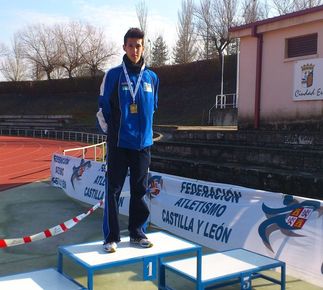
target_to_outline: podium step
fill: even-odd
[[[175,289],[167,286],[165,272],[169,270],[197,284],[196,289],[202,289],[211,288],[217,288],[238,283],[240,283],[240,289],[252,290],[251,279],[262,278],[281,286],[281,290],[285,290],[286,273],[285,267],[285,263],[275,259],[253,252],[240,248],[242,249],[236,249],[213,253],[202,256],[201,264],[199,264],[196,257],[187,258],[169,262],[162,263],[159,278],[162,282],[159,289],[171,290]],[[281,274],[280,280],[271,277],[261,272],[274,269],[279,267]],[[198,277],[197,270],[198,268],[200,271],[200,277]]]
[[[81,286],[70,280],[60,273],[53,269],[45,269],[42,270],[24,273],[18,274],[2,277],[0,277],[0,289],[3,290],[80,290],[85,288]]]
[[[58,271],[62,273],[64,272],[64,258],[68,259],[87,271],[88,280],[87,281],[87,289],[93,290],[94,284],[94,275],[96,271],[112,269],[118,266],[126,266],[135,263],[141,263],[142,265],[143,280],[147,280],[149,281],[157,279],[157,269],[159,265],[159,261],[164,258],[179,255],[188,254],[197,256],[201,254],[201,246],[163,232],[147,233],[147,238],[153,243],[153,247],[149,248],[142,248],[138,246],[130,244],[129,237],[122,237],[117,249],[116,253],[108,254],[103,251],[102,241],[63,246],[59,246],[58,267]]]

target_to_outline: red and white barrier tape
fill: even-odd
[[[4,248],[28,243],[44,239],[61,234],[62,233],[67,231],[73,227],[81,221],[81,220],[90,215],[98,208],[104,203],[102,199],[100,202],[95,205],[85,213],[83,213],[65,222],[55,226],[51,228],[30,236],[26,236],[22,238],[6,239],[4,239],[0,240],[0,248]]]

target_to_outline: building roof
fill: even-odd
[[[260,33],[268,31],[273,30],[279,29],[287,27],[304,23],[307,23],[315,21],[323,21],[323,5],[318,6],[302,10],[286,14],[270,18],[230,28],[229,31],[232,37],[240,37],[244,36],[251,35],[254,29],[257,28],[257,32]],[[299,21],[295,21],[295,19],[299,19]]]

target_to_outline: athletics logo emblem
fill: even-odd
[[[302,76],[301,83],[304,88],[308,88],[312,86],[313,84],[313,79],[314,69],[315,65],[311,64],[304,64],[301,68],[302,72]]]
[[[307,208],[301,207],[292,211],[290,215],[285,220],[288,225],[295,229],[301,229],[309,218],[313,211],[313,209],[311,208]]]
[[[323,207],[320,208],[320,202],[312,200],[306,200],[302,202],[298,202],[293,196],[285,195],[283,203],[286,207],[278,208],[272,208],[262,203],[262,210],[266,215],[267,219],[259,225],[258,232],[265,246],[270,250],[274,252],[271,245],[269,240],[269,236],[275,231],[280,230],[283,234],[287,236],[301,237],[305,235],[295,233],[296,230],[302,229],[306,222],[314,211],[318,211],[320,217],[323,213]]]
[[[71,176],[71,183],[74,190],[75,190],[74,180],[81,180],[81,177],[86,169],[91,167],[91,161],[86,161],[83,159],[82,159],[79,166],[73,166],[73,172]]]
[[[158,175],[154,176],[150,176],[148,180],[148,185],[147,194],[149,198],[153,198],[157,197],[160,193],[160,192],[163,188],[163,180],[161,176],[157,176]]]

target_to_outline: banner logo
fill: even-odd
[[[320,211],[320,202],[312,200],[307,200],[300,203],[292,196],[286,195],[284,198],[283,203],[286,207],[278,208],[272,208],[262,203],[262,210],[266,215],[267,219],[259,225],[258,232],[265,246],[270,250],[274,252],[270,243],[269,238],[272,233],[278,230],[280,230],[285,236],[302,237],[303,235],[297,233],[294,231],[302,229],[306,222],[314,211]],[[321,216],[323,213],[323,207],[320,213]]]
[[[86,169],[91,168],[91,161],[86,161],[83,159],[82,158],[79,166],[73,166],[73,172],[71,176],[71,183],[74,190],[75,190],[75,186],[74,184],[75,180],[81,180],[81,178]]]
[[[294,73],[293,96],[293,100],[297,101],[306,100],[323,100],[323,79],[320,77],[323,73],[323,58],[319,59],[314,59],[303,61],[299,61],[295,62],[294,67]]]
[[[310,208],[301,207],[292,211],[290,215],[285,219],[286,223],[292,227],[294,229],[301,229],[304,225],[312,213],[314,209]]]
[[[148,185],[147,194],[149,198],[153,198],[157,197],[160,193],[160,192],[163,188],[163,181],[162,176],[157,176],[159,175],[151,176],[151,174],[148,180]]]

